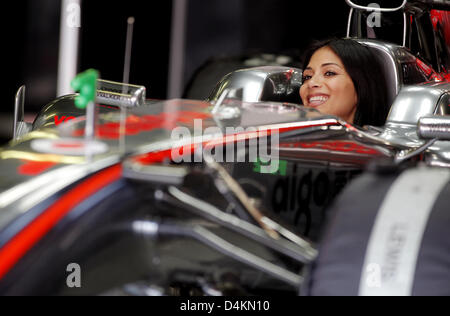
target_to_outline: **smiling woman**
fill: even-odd
[[[313,107],[325,114],[335,115],[351,123],[362,126],[367,125],[380,126],[384,124],[389,110],[386,93],[381,84],[384,80],[379,64],[369,48],[351,39],[334,39],[313,44],[306,54],[304,65],[303,82],[300,92],[303,103],[306,107]]]

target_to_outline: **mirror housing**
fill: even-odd
[[[13,130],[13,141],[18,139],[25,134],[31,131],[32,127],[31,123],[25,123],[24,113],[25,93],[26,89],[25,86],[21,86],[18,90],[15,97],[14,121]]]
[[[450,116],[441,116],[436,115],[434,116],[428,116],[420,118],[417,127],[417,133],[420,138],[427,139],[450,140]]]
[[[97,89],[96,102],[106,105],[110,105],[120,107],[137,107],[141,106],[145,103],[146,95],[146,88],[143,86],[121,83],[105,80],[99,79],[97,82]]]
[[[230,92],[229,98],[233,97],[239,99],[244,102],[267,102],[265,101],[277,102],[301,104],[301,100],[299,92],[302,82],[302,70],[296,68],[280,66],[264,66],[238,70],[227,75],[219,82],[211,93],[207,100],[208,102],[215,103],[223,96],[224,91],[228,89]]]

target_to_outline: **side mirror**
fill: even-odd
[[[233,95],[245,102],[263,102],[267,101],[276,102],[283,102],[301,104],[299,90],[302,83],[302,71],[296,68],[280,66],[263,66],[261,67],[249,68],[235,71],[225,76],[216,86],[207,99],[208,102],[215,103],[223,96],[223,92],[227,89],[231,92],[235,91],[240,93]]]
[[[32,130],[32,126],[30,123],[26,123],[24,117],[25,90],[26,90],[25,86],[21,86],[18,90],[16,94],[15,101],[14,120],[13,131],[13,140],[16,140],[25,134],[26,134]]]
[[[97,82],[97,91],[96,102],[101,103],[107,105],[111,105],[121,107],[137,107],[141,106],[145,104],[146,94],[146,88],[143,86],[121,83],[105,80],[99,79]]]
[[[439,116],[429,116],[420,118],[418,124],[417,129],[417,133],[420,138],[425,139],[448,140],[450,140],[450,116]]]
[[[438,140],[450,140],[450,116],[440,116],[437,115],[433,116],[426,116],[419,119],[417,127],[417,135],[426,142],[423,145],[417,148],[400,151],[395,158],[395,163],[399,164],[411,158],[419,155],[424,152],[430,147]]]

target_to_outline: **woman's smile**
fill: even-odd
[[[314,95],[309,95],[307,99],[307,106],[313,107],[317,107],[322,105],[328,101],[330,97],[329,95],[323,94],[312,94]]]

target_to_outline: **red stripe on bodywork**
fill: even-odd
[[[2,279],[23,256],[47,234],[58,222],[74,208],[82,202],[106,186],[117,180],[121,177],[122,169],[120,165],[116,165],[100,172],[85,181],[66,194],[31,223],[4,246],[0,251],[0,279]]]
[[[23,160],[24,164],[18,167],[17,172],[22,175],[31,176],[36,176],[40,174],[57,165],[57,163],[51,162],[39,162]]]
[[[137,156],[133,158],[134,161],[144,165],[151,165],[157,163],[162,163],[166,160],[173,160],[181,157],[184,155],[193,154],[197,149],[200,146],[208,148],[212,148],[216,146],[225,145],[238,142],[239,141],[249,140],[253,138],[258,138],[266,136],[271,136],[272,133],[277,132],[280,134],[295,130],[320,126],[332,126],[337,124],[333,122],[327,122],[322,124],[312,124],[308,125],[287,127],[276,129],[258,130],[247,132],[225,135],[216,139],[195,143],[187,144],[181,147],[175,147],[171,149],[157,152],[153,152]],[[352,125],[345,126],[351,129],[356,130]]]

